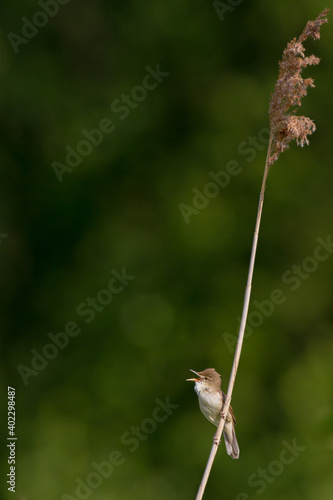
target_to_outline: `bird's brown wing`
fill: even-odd
[[[236,419],[232,408],[230,404],[229,406],[229,412],[231,415],[234,425],[236,425]],[[223,406],[226,399],[226,395],[222,390],[223,402]]]

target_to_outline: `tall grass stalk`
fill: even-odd
[[[329,9],[325,9],[314,21],[308,21],[302,33],[298,39],[291,40],[284,51],[282,59],[279,64],[280,70],[273,94],[272,94],[269,108],[270,118],[270,135],[262,183],[259,199],[259,203],[253,239],[247,282],[237,344],[226,397],[222,410],[222,414],[205,470],[197,495],[196,500],[202,499],[217,451],[225,423],[225,417],[228,413],[242,349],[248,313],[259,232],[265,192],[268,174],[271,166],[278,158],[281,153],[289,148],[289,144],[293,139],[299,145],[309,144],[308,138],[316,129],[315,123],[308,117],[296,115],[297,107],[301,106],[302,99],[307,93],[307,87],[314,87],[314,83],[312,78],[303,79],[301,75],[303,69],[310,65],[319,65],[320,59],[313,55],[305,57],[303,42],[310,36],[315,40],[319,39],[321,25],[327,22],[327,16]]]

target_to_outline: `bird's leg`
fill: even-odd
[[[219,446],[221,442],[219,439],[217,439],[216,433],[217,435],[217,430],[215,434],[214,433],[213,441],[216,446]]]
[[[228,416],[227,417],[223,411],[220,411],[220,413],[221,419],[225,420],[225,423],[229,423],[231,421],[231,417],[229,413],[228,412]]]

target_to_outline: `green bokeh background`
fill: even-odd
[[[245,1],[225,12],[221,21],[211,1],[158,0],[142,3],[131,0],[69,0],[16,54],[6,34],[22,32],[22,15],[31,20],[41,8],[35,1],[11,2],[1,2],[0,122],[2,167],[1,196],[1,264],[2,444],[1,448],[2,494],[6,499],[63,500],[77,498],[77,482],[96,472],[92,463],[106,461],[114,450],[119,450],[123,462],[84,498],[95,500],[185,500],[194,498],[207,460],[215,430],[201,415],[192,385],[185,382],[190,369],[216,368],[221,374],[226,391],[234,353],[225,339],[236,335],[242,305],[258,199],[266,151],[261,141],[251,161],[243,146],[268,126],[268,103],[278,72],[278,61],[287,42],[301,32],[307,20],[314,18],[333,1]],[[230,460],[221,445],[204,498],[279,500],[333,499],[333,308],[333,255],[315,265],[294,291],[281,277],[295,266],[309,266],[319,237],[326,241],[332,233],[333,207],[332,134],[333,24],[323,26],[320,42],[306,41],[307,49],[322,58],[320,65],[306,70],[316,81],[300,110],[318,124],[309,148],[291,147],[270,170],[253,285],[250,314],[278,288],[285,298],[254,330],[247,333],[232,402],[237,419],[237,434],[241,452],[239,461]],[[66,145],[75,149],[84,138],[82,131],[95,129],[103,118],[112,119],[115,129],[59,182],[51,163],[65,163]],[[46,366],[28,377],[25,384],[18,371],[19,364],[31,368],[33,348],[41,353],[50,340],[47,334],[63,332],[67,322],[76,322],[81,331]],[[224,171],[231,160],[238,162],[240,172],[186,223],[178,205],[193,206],[194,188],[202,192],[211,178],[208,173]],[[89,297],[95,298],[112,278],[112,269],[135,277],[88,324],[76,308]],[[7,491],[4,476],[8,473],[6,429],[7,384],[16,388],[16,494]],[[169,75],[122,119],[109,107],[143,82],[148,67],[157,68]],[[292,463],[278,466],[281,451],[295,440],[303,449]],[[175,406],[163,423],[150,420],[156,414],[157,400],[169,401]],[[134,447],[123,442],[136,426],[145,430]],[[247,482],[265,468],[269,477],[261,488]]]

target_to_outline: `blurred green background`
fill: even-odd
[[[221,374],[225,392],[233,359],[233,345],[241,312],[260,186],[266,152],[265,131],[268,127],[268,106],[284,46],[333,1],[244,1],[225,10],[205,1],[154,0],[142,3],[131,0],[46,2],[43,9],[36,1],[10,2],[1,2],[1,86],[0,99],[1,157],[4,174],[1,181],[1,280],[2,432],[1,460],[3,498],[23,500],[69,500],[87,498],[94,500],[182,500],[194,498],[207,460],[215,430],[200,413],[188,370],[215,367]],[[207,488],[205,498],[286,500],[331,500],[333,495],[333,307],[333,257],[331,253],[333,171],[331,167],[332,119],[333,39],[332,22],[322,27],[320,41],[306,41],[307,50],[323,59],[319,66],[305,70],[316,81],[300,110],[318,125],[308,148],[293,147],[270,169],[251,299],[252,328],[247,333],[232,402],[237,420],[237,435],[241,451],[238,462],[230,459],[221,445]],[[7,385],[16,388],[16,494],[7,491]],[[224,187],[213,187],[211,174],[227,170],[232,160],[237,168]],[[76,167],[67,168],[66,154],[80,149]],[[281,462],[287,442],[291,447],[295,441],[302,451],[286,453],[290,463]],[[319,238],[329,243],[321,249],[322,261],[313,257]],[[284,301],[272,306],[271,293],[278,288]],[[106,290],[114,272],[131,277],[111,282],[112,293]],[[102,123],[109,132],[90,132]],[[190,215],[185,219],[180,208],[186,205]]]

